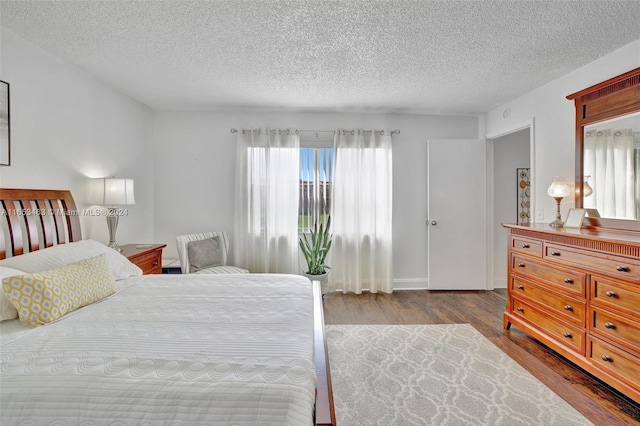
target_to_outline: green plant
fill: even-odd
[[[332,241],[332,236],[329,232],[331,219],[329,215],[326,222],[326,227],[316,221],[310,235],[304,234],[299,238],[299,244],[306,261],[308,269],[306,273],[312,275],[318,275],[326,273],[330,268],[324,264],[327,255],[331,247]]]

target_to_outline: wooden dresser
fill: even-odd
[[[584,229],[552,228],[545,224],[528,226],[504,225],[508,230],[508,289],[507,306],[504,315],[504,326],[507,330],[513,324],[576,364],[636,401],[640,403],[640,232],[604,231],[596,228]]]

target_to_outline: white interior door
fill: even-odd
[[[484,140],[434,140],[428,142],[428,265],[428,286],[430,290],[486,290],[487,247],[486,238],[486,144]]]

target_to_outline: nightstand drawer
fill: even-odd
[[[162,249],[167,246],[164,244],[159,245],[143,244],[130,244],[128,245],[122,246],[122,254],[130,260],[133,263],[143,270],[143,274],[162,274]]]
[[[162,272],[161,261],[161,251],[157,251],[159,252],[150,253],[140,256],[136,258],[134,263],[143,270],[143,274],[159,274]]]

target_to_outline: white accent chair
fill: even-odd
[[[176,237],[177,248],[182,274],[194,273],[213,274],[239,274],[250,273],[245,269],[233,266],[227,265],[227,256],[229,245],[228,235],[224,232],[206,232],[182,235]]]

